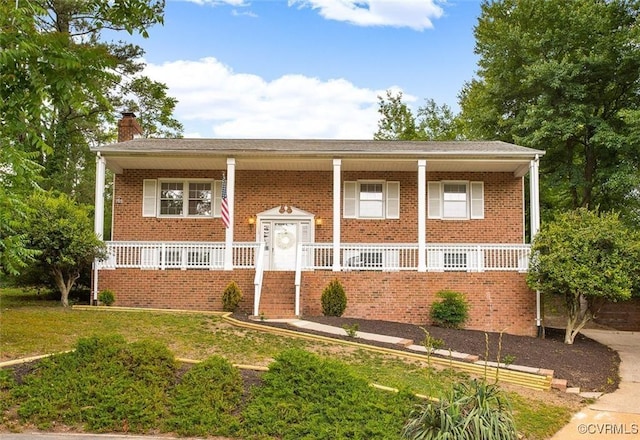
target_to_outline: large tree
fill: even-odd
[[[0,271],[15,274],[34,253],[25,248],[24,237],[15,231],[28,209],[23,199],[37,186],[60,189],[82,202],[93,202],[94,159],[88,148],[114,139],[116,110],[123,109],[132,102],[144,102],[135,109],[145,113],[150,133],[178,136],[183,128],[171,115],[176,101],[166,95],[166,87],[139,75],[145,65],[141,62],[142,48],[124,43],[103,41],[104,30],[146,34],[148,28],[163,21],[164,0],[137,0],[108,2],[101,0],[20,0],[0,2]]]
[[[44,138],[53,151],[40,157],[39,161],[44,168],[43,186],[63,191],[81,202],[88,203],[93,201],[94,156],[90,151],[90,146],[97,146],[113,140],[114,131],[104,127],[112,127],[117,113],[113,110],[142,111],[148,134],[180,135],[182,127],[171,115],[177,101],[166,95],[167,86],[140,75],[144,65],[141,58],[144,53],[141,47],[120,41],[116,42],[105,40],[105,30],[111,35],[117,32],[139,33],[146,37],[150,27],[163,22],[164,0],[135,0],[124,2],[106,2],[102,0],[32,0],[28,3],[39,5],[42,12],[35,15],[35,23],[39,32],[64,42],[67,52],[84,62],[63,71],[69,80],[63,88],[83,98],[83,106],[78,106],[64,97],[53,93],[46,104],[51,107],[51,115],[44,122]],[[138,102],[144,102],[143,106],[129,107]],[[164,132],[155,128],[163,126]]]
[[[586,207],[590,209],[620,209],[627,220],[634,221],[640,207],[640,141],[637,109],[640,105],[640,3],[636,0],[575,0],[569,4],[564,0],[492,0],[483,2],[480,18],[475,29],[476,53],[480,56],[477,77],[466,85],[461,93],[462,118],[470,137],[503,140],[545,150],[547,154],[541,164],[542,202],[548,207],[563,209]]]
[[[633,232],[623,224],[616,213],[600,213],[582,208],[563,213],[554,220],[543,225],[532,246],[533,257],[527,277],[528,284],[534,289],[538,289],[563,298],[565,303],[568,316],[564,343],[572,344],[575,337],[588,321],[596,316],[602,305],[608,301],[616,302],[628,299],[640,289],[640,270],[638,266],[640,259],[640,235]]]
[[[69,293],[83,271],[89,268],[94,259],[105,256],[104,243],[95,235],[90,215],[90,207],[78,204],[68,196],[64,194],[53,195],[47,192],[38,191],[28,199],[29,212],[20,228],[22,234],[26,239],[29,248],[37,250],[38,254],[29,262],[30,266],[37,268],[44,274],[49,274],[61,294],[61,301],[63,306],[69,306]]]
[[[378,122],[378,130],[374,135],[375,140],[436,140],[441,141],[463,139],[462,128],[459,119],[447,104],[439,105],[432,99],[426,99],[424,105],[418,108],[416,115],[404,101],[402,92],[394,92],[387,90],[386,97],[378,96],[380,118]]]

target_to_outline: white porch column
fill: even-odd
[[[229,227],[226,228],[225,243],[224,270],[229,271],[233,270],[233,248],[235,209],[235,158],[227,158],[226,183],[227,198],[229,215]]]
[[[333,162],[333,271],[341,271],[340,257],[341,237],[341,225],[340,227],[341,219],[341,159],[334,159]]]
[[[531,232],[530,236],[530,240],[532,243],[535,236],[536,236],[540,228],[540,212],[539,189],[539,157],[537,154],[534,160],[531,161],[529,170],[530,174],[530,228]]]
[[[104,204],[105,184],[106,160],[98,152],[96,159],[96,173],[94,211],[94,231],[97,237],[101,240],[103,239],[104,231]],[[93,303],[97,305],[98,295],[98,262],[96,259],[93,263],[93,275],[92,279],[93,289]]]
[[[418,188],[418,272],[426,272],[427,268],[426,259],[426,213],[427,209],[426,204],[426,160],[418,160],[418,180],[417,184]]]
[[[532,243],[540,228],[540,213],[539,190],[539,157],[537,154],[534,160],[531,161],[529,170],[530,176],[530,242]],[[536,325],[538,329],[538,336],[541,336],[542,324],[542,315],[541,294],[540,290],[536,290]]]
[[[95,195],[94,229],[95,234],[101,239],[103,239],[104,227],[104,205],[105,183],[106,161],[98,152],[96,159],[96,172]]]

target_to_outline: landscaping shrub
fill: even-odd
[[[298,349],[282,352],[263,377],[264,385],[256,389],[254,397],[243,412],[244,420],[243,438],[257,438],[273,437],[284,439],[395,439],[399,437],[403,422],[407,417],[415,400],[409,393],[387,393],[371,388],[365,379],[358,376],[345,364],[332,360],[322,359],[315,355]]]
[[[235,281],[231,281],[224,290],[222,298],[223,304],[223,310],[230,312],[235,312],[238,307],[240,302],[242,298],[242,294],[241,290]]]
[[[184,375],[172,394],[171,403],[171,415],[166,424],[167,430],[176,432],[182,436],[232,435],[239,428],[239,420],[232,414],[237,410],[242,398],[243,388],[243,382],[239,370],[228,361],[220,356],[214,356],[194,366]]]
[[[6,410],[11,406],[12,402],[11,395],[11,391],[16,385],[12,370],[0,369],[0,414]]]
[[[449,328],[460,328],[468,318],[468,312],[469,306],[463,293],[449,290],[442,290],[436,294],[442,300],[432,303],[430,310],[430,319],[434,325]]]
[[[403,437],[412,440],[446,440],[450,439],[463,440],[514,440],[518,438],[510,406],[508,402],[497,385],[475,379],[469,382],[456,383],[450,395],[418,407],[412,414],[403,431]]]
[[[347,302],[346,294],[342,285],[339,281],[340,280],[334,279],[324,290],[321,297],[322,309],[323,315],[328,316],[342,316],[346,308]]]
[[[114,292],[108,289],[106,289],[101,291],[98,294],[98,301],[102,304],[108,306],[112,305],[115,301],[115,297]]]
[[[143,433],[155,428],[158,421],[167,417],[167,390],[173,386],[176,371],[174,357],[164,345],[149,341],[142,341],[129,344],[119,334],[80,339],[74,352],[57,355],[43,360],[35,372],[25,377],[24,383],[14,389],[14,396],[21,400],[18,413],[22,420],[30,421],[42,428],[46,428],[56,421],[68,425],[84,425],[87,430],[101,432],[114,431]]]

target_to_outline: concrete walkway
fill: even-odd
[[[580,331],[586,336],[608,346],[618,352],[621,360],[620,369],[620,386],[615,392],[604,395],[595,402],[573,416],[570,423],[552,437],[553,440],[572,440],[579,439],[583,440],[640,439],[640,333],[604,330],[589,329]],[[593,359],[594,364],[598,359]]]

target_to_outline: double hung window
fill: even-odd
[[[400,183],[393,181],[374,181],[364,180],[362,181],[344,181],[344,187],[343,214],[345,218],[380,219],[398,219],[399,217]]]
[[[167,180],[145,179],[143,183],[143,216],[148,217],[206,217],[219,216],[219,202],[221,195],[221,186],[219,181],[207,180],[179,180],[175,179]]]
[[[469,219],[484,219],[484,182],[478,182],[458,181],[452,182],[446,181],[444,182],[428,182],[428,217],[434,219],[468,220]]]

